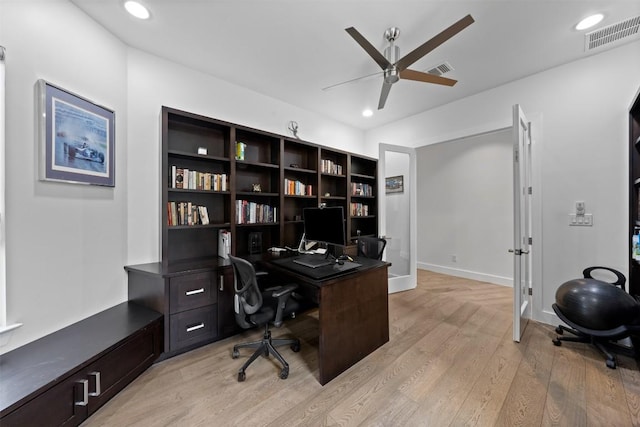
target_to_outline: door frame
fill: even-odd
[[[378,186],[377,190],[378,198],[378,228],[380,236],[386,236],[386,209],[385,172],[386,168],[385,161],[385,152],[389,151],[403,153],[409,155],[409,167],[408,178],[409,186],[405,185],[405,191],[409,191],[409,249],[410,253],[409,266],[409,275],[396,278],[389,278],[389,293],[393,293],[416,288],[417,284],[417,205],[417,167],[416,152],[415,148],[382,143],[379,144],[378,171]]]

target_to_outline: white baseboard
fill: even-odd
[[[420,269],[423,269],[443,274],[491,283],[504,286],[513,287],[513,278],[494,275],[483,273],[437,265],[422,262],[418,262],[416,266]]]

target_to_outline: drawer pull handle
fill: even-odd
[[[87,406],[88,402],[88,380],[84,379],[76,382],[76,383],[81,385],[82,387],[82,399],[81,401],[77,401],[74,403],[78,406]]]
[[[100,396],[101,392],[101,381],[100,372],[95,371],[97,372],[93,372],[89,373],[89,375],[94,377],[95,379],[95,391],[88,394],[91,396]]]
[[[219,277],[219,289],[220,291],[224,291],[224,277],[225,276],[221,275]]]
[[[201,288],[199,289],[187,291],[185,292],[186,296],[196,295],[197,294],[204,293],[205,289],[203,288]]]
[[[205,327],[204,323],[200,323],[200,324],[189,327],[185,330],[188,332],[191,332]]]

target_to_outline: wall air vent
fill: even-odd
[[[455,69],[446,61],[441,64],[431,68],[427,71],[426,72],[430,74],[434,74],[435,75],[440,76],[453,70]]]
[[[606,46],[618,41],[631,38],[640,34],[640,16],[637,16],[585,34],[585,51],[588,51]]]

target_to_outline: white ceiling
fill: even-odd
[[[600,28],[640,14],[640,1],[540,0],[409,1],[403,0],[140,0],[151,10],[151,20],[141,21],[128,15],[122,6],[124,0],[71,0],[81,9],[128,45],[204,72],[263,94],[329,117],[361,129],[370,129],[604,50],[584,52],[584,33],[573,29],[578,21],[594,12],[604,13],[605,18],[596,28]],[[401,34],[396,43],[404,55],[468,14],[475,19],[474,23],[414,64],[411,68],[424,71],[447,60],[455,70],[445,76],[459,81],[452,87],[402,80],[394,84],[384,109],[376,110],[383,79],[381,75],[322,91],[324,87],[381,71],[379,67],[344,30],[352,25],[378,49],[383,50],[387,43],[383,36],[385,29],[392,26],[400,27]],[[374,117],[364,118],[360,114],[365,107],[374,110]]]

